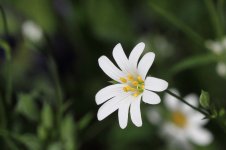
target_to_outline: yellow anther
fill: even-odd
[[[120,80],[122,83],[126,83],[128,81],[126,79],[121,77]]]
[[[129,92],[128,91],[127,87],[123,87],[123,91],[125,92]]]
[[[137,81],[133,81],[132,83],[134,86],[138,86],[139,83]]]
[[[176,126],[177,124],[177,126],[182,128],[186,126],[187,124],[187,120],[186,116],[182,113],[178,111],[174,112],[172,114],[172,118],[173,124],[174,122]]]
[[[141,93],[137,92],[136,92],[132,95],[135,97],[136,97]]]
[[[145,88],[144,84],[140,86],[142,87],[140,88],[144,89]]]
[[[141,76],[138,76],[137,79],[139,82],[144,82],[144,81]]]
[[[123,87],[123,89],[125,92],[132,91],[134,89],[129,86],[125,86],[127,87]]]
[[[129,81],[133,81],[134,80],[133,76],[129,74],[130,75],[127,75]]]
[[[134,88],[130,88],[130,91],[134,92],[136,89]]]

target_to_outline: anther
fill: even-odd
[[[121,77],[120,80],[122,83],[126,83],[128,81],[126,79]]]

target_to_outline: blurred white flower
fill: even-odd
[[[161,123],[162,119],[161,115],[160,114],[159,109],[155,108],[151,108],[153,109],[149,109],[147,113],[147,117],[150,122],[155,125],[157,125]]]
[[[23,23],[22,26],[22,32],[25,37],[33,42],[38,42],[42,39],[43,35],[42,30],[38,25],[31,21],[27,21]]]
[[[191,149],[192,145],[189,145],[189,140],[193,143],[198,145],[203,146],[210,144],[213,140],[213,136],[212,135],[207,129],[203,128],[203,124],[204,126],[208,121],[207,119],[203,119],[204,115],[181,102],[174,97],[168,94],[166,94],[164,98],[164,103],[166,107],[167,107],[170,113],[169,114],[169,120],[163,123],[161,134],[173,140],[171,142],[178,146],[178,145],[181,147],[185,147],[182,149]],[[198,98],[195,94],[190,94],[184,98],[187,102],[196,107],[198,106]],[[175,91],[173,92],[178,94],[178,92],[174,90]]]
[[[222,40],[218,41],[212,41],[210,40],[205,43],[206,47],[211,50],[211,51],[217,55],[226,55],[226,38],[225,36]],[[216,70],[218,74],[219,75],[223,77],[226,77],[226,62],[221,61],[221,62],[218,63],[216,69]]]
[[[161,101],[159,96],[154,92],[159,92],[163,91],[168,88],[168,83],[161,79],[153,77],[146,77],[149,69],[154,61],[155,55],[153,52],[149,52],[144,55],[138,63],[138,61],[144,49],[145,45],[144,43],[138,43],[134,48],[130,54],[129,58],[127,58],[120,43],[116,45],[113,50],[113,56],[116,62],[120,69],[113,64],[106,56],[101,56],[98,61],[100,67],[110,78],[119,83],[112,85],[108,86],[100,90],[96,95],[95,100],[98,105],[104,103],[99,109],[97,114],[98,120],[102,120],[118,109],[119,124],[121,128],[126,128],[128,121],[128,114],[130,109],[131,118],[133,123],[138,127],[142,126],[142,123],[140,107],[141,98],[145,103],[152,104],[157,104]]]
[[[226,75],[226,64],[223,62],[219,62],[217,65],[216,69],[218,74],[223,77],[225,77]]]

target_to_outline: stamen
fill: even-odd
[[[136,92],[132,95],[135,97],[136,97],[141,93],[137,92]]]
[[[128,91],[127,87],[123,87],[124,92],[128,92]]]
[[[121,82],[126,83],[128,81],[126,79],[121,77],[120,80]]]
[[[138,76],[137,79],[138,81],[143,83],[144,81],[141,76]]]
[[[132,83],[134,86],[138,86],[139,83],[137,81],[133,81]]]
[[[132,75],[130,74],[127,76],[129,81],[133,81],[134,79]]]
[[[145,87],[143,83],[141,86],[141,88],[144,90]]]

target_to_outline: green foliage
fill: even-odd
[[[72,115],[68,114],[64,119],[61,124],[61,138],[63,142],[63,147],[67,150],[76,150],[77,145],[76,140],[75,133],[76,135],[76,128]]]
[[[28,118],[29,119],[33,121],[38,121],[39,117],[39,111],[37,107],[36,102],[32,95],[28,94],[24,94],[20,93],[22,94],[18,94],[18,102],[16,107],[16,111],[21,114]]]
[[[47,129],[51,129],[52,128],[54,124],[53,111],[50,105],[46,103],[43,107],[42,111],[41,112],[41,122],[43,127]]]
[[[202,89],[201,94],[199,100],[200,103],[203,108],[208,109],[210,105],[210,97],[209,93],[203,90]]]

